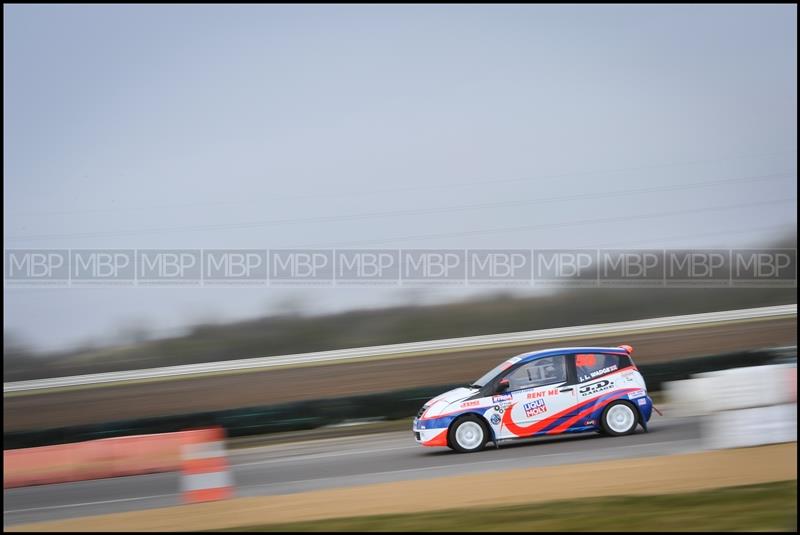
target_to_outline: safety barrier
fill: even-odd
[[[705,446],[712,449],[754,446],[764,444],[797,441],[797,401],[796,397],[797,371],[796,362],[746,367],[694,374],[691,378],[665,383],[665,394],[667,402],[666,414],[677,417],[702,416],[701,434]]]
[[[233,496],[233,485],[225,453],[224,433],[220,427],[208,431],[212,434],[206,440],[184,444],[182,448],[182,467],[181,490],[184,502],[193,503],[225,499]]]
[[[225,464],[223,429],[200,429],[180,432],[116,437],[68,444],[9,450],[4,450],[4,466],[3,483],[6,488],[76,481],[182,470],[199,470],[191,451],[202,451],[207,443],[215,453],[214,462]],[[189,448],[189,460],[184,457],[184,448]],[[201,459],[199,463],[207,462]]]

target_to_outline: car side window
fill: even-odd
[[[560,355],[535,360],[518,368],[505,377],[509,380],[509,390],[511,391],[547,385],[566,381],[566,374],[565,357]]]
[[[618,355],[604,354],[576,354],[575,361],[578,382],[585,382],[605,375],[621,369],[623,365]]]

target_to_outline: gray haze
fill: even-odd
[[[362,246],[413,247],[553,248],[614,246],[683,247],[761,245],[796,229],[797,6],[478,6],[38,6],[4,5],[4,248],[258,248]],[[461,298],[481,290],[206,288],[4,289],[4,327],[38,348],[66,348],[86,340],[113,341],[125,326],[139,325],[164,336],[199,321],[226,321],[280,310],[293,300],[309,312]],[[502,229],[610,216],[630,213],[632,221],[555,227],[547,230]],[[636,194],[624,190],[734,180],[730,183]],[[321,222],[302,218],[354,214],[364,217]],[[533,201],[594,192],[598,198]],[[687,210],[682,216],[652,217],[653,213]],[[391,213],[420,208],[417,214]]]

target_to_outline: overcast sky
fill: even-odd
[[[540,6],[354,6],[5,6],[4,11],[4,248],[256,248],[378,246],[406,248],[691,247],[761,245],[796,229],[797,6]],[[299,298],[313,312],[414,301],[461,298],[478,290],[459,289],[422,292],[392,288],[187,288],[5,289],[4,326],[38,348],[66,348],[86,340],[111,341],[123,325],[140,324],[163,336],[197,321],[226,321],[276,311],[287,298]],[[569,225],[573,221],[628,214],[630,221]]]

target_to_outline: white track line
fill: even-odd
[[[55,509],[59,509],[98,505],[113,503],[136,501],[166,497],[177,496],[177,492],[172,494],[163,494],[140,497],[127,498],[78,503],[74,504],[67,504],[20,509],[8,510],[4,510],[4,514],[17,513]]]
[[[305,455],[301,454],[293,456],[257,461],[238,463],[233,463],[232,467],[238,467],[278,463],[282,463],[303,462],[307,460],[312,460],[355,455],[367,454],[400,450],[407,449],[420,449],[419,445],[415,444],[407,446],[387,448],[338,452],[318,453]]]

